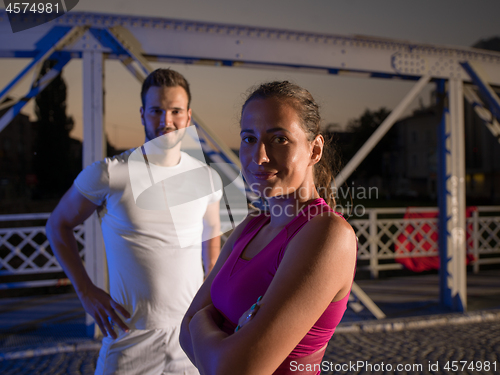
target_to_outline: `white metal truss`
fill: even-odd
[[[143,55],[150,61],[164,61],[231,66],[310,70],[330,74],[362,73],[372,77],[417,79],[424,75],[445,79],[456,78],[468,80],[468,75],[460,68],[459,61],[470,61],[480,64],[483,71],[488,75],[490,84],[500,86],[500,53],[469,48],[441,46],[365,36],[345,36],[246,26],[148,17],[71,12],[49,23],[12,35],[5,11],[0,13],[0,57],[14,57],[13,51],[24,51],[26,55],[35,51],[38,38],[55,25],[74,26],[89,25],[94,28],[109,29],[119,27],[127,30],[138,42]],[[103,52],[116,54],[110,47]],[[121,58],[116,55],[107,58]]]

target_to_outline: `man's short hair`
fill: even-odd
[[[156,70],[149,74],[142,84],[141,95],[141,99],[143,108],[145,108],[146,95],[149,88],[153,86],[158,87],[174,87],[178,86],[182,87],[186,91],[188,98],[188,109],[190,108],[191,96],[190,91],[189,84],[182,74],[168,68],[161,68]]]

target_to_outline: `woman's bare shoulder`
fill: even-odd
[[[356,250],[356,236],[354,231],[350,224],[339,214],[331,211],[324,211],[308,221],[294,239],[296,243],[298,242],[305,245],[315,243],[316,246],[323,245],[321,247],[328,251],[332,250],[339,251],[343,250],[350,252]]]
[[[341,214],[336,212],[330,211],[324,211],[313,218],[305,225],[304,229],[307,231],[316,228],[318,231],[325,232],[325,235],[331,232],[336,232],[347,235],[350,234],[354,235],[354,231],[352,227]]]

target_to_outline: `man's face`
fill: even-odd
[[[183,129],[189,126],[191,119],[191,109],[188,109],[188,97],[186,91],[181,86],[169,87],[161,87],[153,86],[148,89],[145,98],[145,107],[141,107],[141,121],[145,129],[146,137],[146,142],[151,141],[158,147],[165,149],[169,149],[175,146],[181,141],[184,134]]]

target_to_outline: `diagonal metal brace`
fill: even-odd
[[[480,92],[487,103],[493,116],[498,120],[500,120],[500,100],[498,96],[489,84],[486,74],[482,72],[480,66],[471,62],[466,61],[459,63],[462,67],[467,73],[471,79],[473,83],[477,86]]]
[[[386,316],[367,294],[355,283],[357,282],[353,282],[351,290],[351,293],[355,295],[364,306],[378,319],[382,319],[386,318]]]
[[[469,86],[464,86],[464,95],[467,100],[471,105],[479,117],[484,123],[496,139],[500,142],[500,125],[497,120],[485,106],[482,101],[473,89]]]
[[[11,122],[28,102],[35,97],[42,91],[46,88],[49,83],[60,74],[63,68],[71,59],[70,53],[64,53],[58,60],[57,64],[49,71],[42,77],[38,81],[37,86],[33,86],[28,93],[10,108],[0,119],[0,132]]]
[[[375,131],[365,143],[351,159],[338,175],[335,178],[335,182],[337,186],[341,186],[360,164],[392,126],[398,119],[404,111],[413,100],[422,90],[431,78],[428,74],[421,77],[417,83],[390,114]]]
[[[0,104],[13,88],[15,88],[23,79],[29,73],[55,51],[64,49],[67,46],[73,43],[81,37],[88,27],[84,26],[67,27],[57,26],[52,29],[37,43],[37,47],[39,47],[40,51],[34,59],[0,92]],[[37,85],[34,81],[32,85]]]
[[[149,74],[154,70],[144,56],[140,44],[130,32],[125,28],[121,26],[115,26],[109,28],[107,31],[108,35],[112,38],[115,43],[128,54],[128,57],[121,57],[120,60],[132,74],[142,82],[146,77]]]

